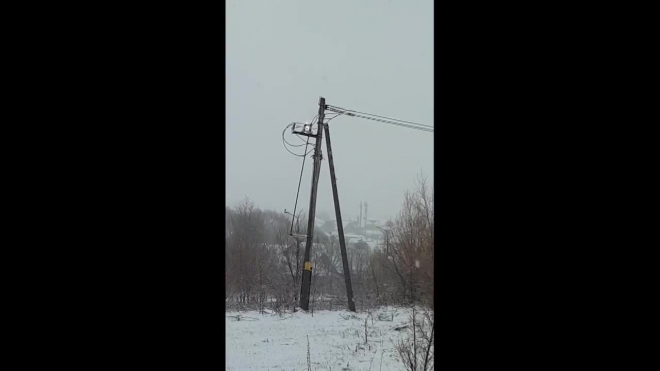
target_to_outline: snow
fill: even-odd
[[[309,336],[310,357],[312,370],[380,370],[392,371],[405,369],[398,357],[394,345],[398,339],[408,335],[394,329],[409,321],[410,308],[386,307],[373,311],[367,322],[368,343],[365,344],[365,335],[364,320],[369,314],[365,312],[355,313],[345,311],[325,311],[305,312],[288,313],[283,315],[271,314],[262,315],[255,311],[249,312],[226,312],[226,370],[307,370],[307,336]]]

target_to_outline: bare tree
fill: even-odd
[[[263,245],[263,218],[261,210],[255,208],[251,200],[247,198],[242,201],[230,215],[230,231],[226,245],[227,265],[227,273],[231,278],[228,283],[238,296],[238,301],[244,304],[249,304],[256,299],[256,293],[254,289],[257,285],[256,267],[258,266],[257,261],[259,257],[259,251]]]
[[[410,319],[410,325],[408,329],[409,336],[405,339],[400,339],[395,345],[397,351],[407,371],[428,371],[433,369],[434,365],[433,357],[434,351],[434,321],[432,312],[427,311],[421,315],[421,321],[417,320],[418,314],[414,307]]]
[[[273,308],[278,312],[287,307],[295,308],[299,298],[305,240],[291,236],[291,217],[275,211],[261,211],[247,198],[234,207],[226,207],[225,240],[225,282],[227,303],[239,303],[244,307],[258,308],[263,312],[268,303],[273,303]],[[394,220],[387,223],[387,245],[380,251],[373,251],[364,243],[350,244],[347,249],[355,297],[362,306],[416,303],[433,305],[434,213],[433,189],[421,174],[416,180],[415,189],[405,194],[399,214]],[[315,307],[343,303],[346,294],[340,250],[337,238],[328,228],[324,233],[320,228],[315,235],[311,258],[313,267],[312,297]],[[293,234],[306,235],[306,218],[301,212],[293,220]]]
[[[433,303],[433,276],[434,242],[433,197],[424,177],[420,175],[416,182],[417,188],[415,192],[406,192],[401,210],[392,227],[391,232],[389,266],[400,280],[404,302],[414,303],[422,300],[429,303]]]

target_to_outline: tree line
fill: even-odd
[[[292,228],[294,234],[306,235],[307,221],[305,213],[300,213],[294,217],[280,212],[259,209],[247,198],[233,207],[226,206],[225,229],[225,301],[228,308],[270,310],[280,312],[293,309],[297,306],[300,293],[305,245],[305,239],[289,236]],[[357,310],[382,305],[422,304],[433,305],[434,219],[433,190],[422,176],[416,178],[414,190],[404,193],[400,213],[384,227],[382,243],[378,248],[373,250],[363,242],[347,244],[347,254],[355,301]],[[316,309],[345,309],[347,301],[338,237],[315,226],[314,243],[311,250],[312,274],[312,285],[310,295],[310,307]]]

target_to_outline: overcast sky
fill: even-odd
[[[259,208],[281,211],[293,209],[303,159],[287,152],[282,144],[281,133],[288,123],[310,121],[317,114],[319,96],[326,97],[326,104],[433,126],[433,0],[276,0],[228,0],[226,5],[226,204],[233,207],[247,195]],[[416,175],[422,172],[433,182],[433,134],[364,119],[344,116],[330,121],[330,130],[343,220],[356,219],[361,201],[369,202],[368,219],[389,219],[398,213],[406,190],[413,190]],[[326,212],[334,218],[333,200],[324,138],[318,196],[317,213]],[[308,211],[313,160],[307,157],[297,210]],[[292,143],[303,143],[288,134],[287,139]]]

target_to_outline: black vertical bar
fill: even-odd
[[[303,310],[309,310],[309,296],[311,285],[311,263],[310,258],[313,241],[315,216],[317,193],[321,161],[321,143],[324,124],[325,98],[321,97],[319,101],[319,115],[314,155],[314,164],[312,184],[310,200],[309,217],[305,250],[301,289],[300,306]]]

